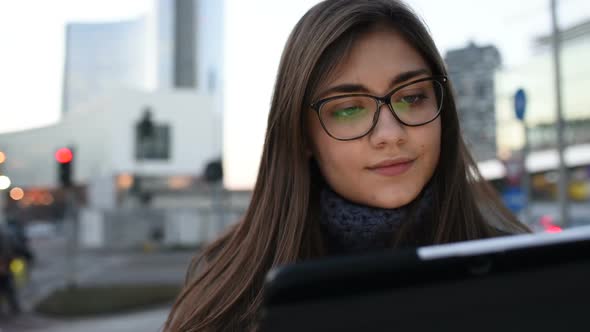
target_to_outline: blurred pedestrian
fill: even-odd
[[[11,233],[15,241],[15,254],[20,257],[26,259],[27,266],[31,266],[34,262],[35,257],[32,249],[30,245],[30,242],[25,230],[24,224],[26,219],[22,218],[22,213],[13,212],[7,215],[7,223],[8,229]]]
[[[504,206],[493,190],[482,177],[462,138],[452,90],[442,58],[422,21],[403,2],[392,0],[327,0],[311,8],[296,25],[287,42],[280,63],[267,124],[267,130],[258,176],[249,207],[243,220],[207,248],[195,261],[187,285],[175,304],[165,327],[165,331],[234,331],[251,330],[262,298],[262,286],[267,272],[274,266],[330,255],[347,255],[394,248],[444,243],[528,232]]]
[[[7,302],[10,307],[12,314],[16,315],[20,313],[21,309],[14,280],[14,277],[10,267],[11,263],[16,256],[15,238],[4,224],[0,224],[0,298]]]

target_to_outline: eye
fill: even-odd
[[[407,104],[416,104],[423,100],[427,98],[424,94],[413,94],[415,95],[410,95],[401,97],[399,101],[400,102]]]
[[[363,115],[366,111],[367,110],[363,107],[357,106],[350,106],[352,107],[341,108],[333,110],[330,113],[331,117],[338,118],[354,118]]]

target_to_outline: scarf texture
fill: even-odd
[[[432,187],[426,186],[421,194],[417,197],[416,201],[398,208],[386,209],[367,206],[352,202],[342,197],[326,185],[322,190],[320,196],[321,217],[320,224],[325,247],[329,255],[336,255],[362,253],[381,250],[391,247],[397,229],[406,222],[410,222],[412,207],[417,203],[414,222],[421,222],[433,201]]]

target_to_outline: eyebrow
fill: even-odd
[[[334,86],[322,92],[319,96],[320,99],[327,95],[335,93],[356,93],[354,92],[369,93],[370,91],[365,85],[359,84],[344,83],[339,85]],[[400,73],[393,78],[390,83],[390,88],[401,83],[422,75],[430,75],[430,71],[424,68]]]

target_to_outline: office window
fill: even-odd
[[[168,160],[170,157],[170,145],[171,127],[167,124],[154,124],[152,133],[148,136],[142,136],[138,126],[135,131],[135,154],[136,160]]]

